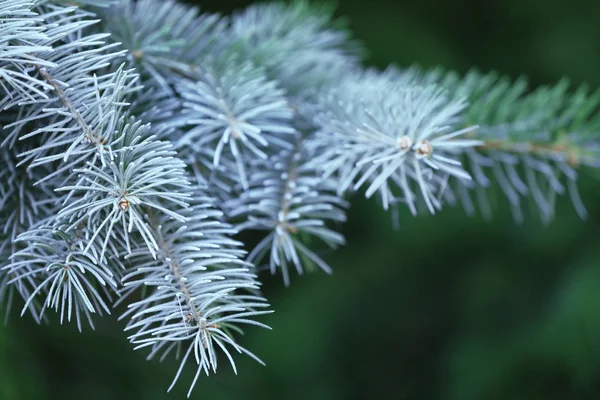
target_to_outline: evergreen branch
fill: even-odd
[[[345,243],[343,236],[327,227],[326,222],[344,222],[346,218],[344,210],[347,206],[346,202],[335,194],[337,184],[334,180],[321,178],[319,171],[308,166],[307,162],[314,156],[303,147],[302,141],[298,139],[294,151],[283,151],[264,161],[256,160],[253,164],[253,172],[248,189],[243,191],[237,199],[232,199],[224,204],[230,218],[234,220],[241,217],[246,221],[239,223],[239,230],[256,230],[269,232],[252,251],[247,260],[260,266],[268,254],[270,272],[275,275],[277,269],[281,269],[285,285],[290,284],[289,265],[294,266],[300,276],[307,267],[315,265],[327,273],[332,273],[331,268],[314,252],[303,243],[313,242],[313,238],[323,240],[329,247],[334,248]]]
[[[483,144],[478,140],[456,138],[475,130],[476,126],[459,129],[458,123],[466,105],[464,99],[450,99],[446,92],[435,86],[417,86],[401,79],[395,79],[387,75],[368,72],[349,76],[333,86],[314,107],[315,121],[318,126],[318,133],[309,142],[319,156],[310,162],[323,171],[324,176],[339,175],[338,195],[343,194],[347,189],[356,190],[369,182],[365,195],[369,197],[379,191],[385,210],[394,202],[406,203],[414,215],[417,211],[417,200],[422,199],[431,213],[442,207],[441,199],[450,177],[470,181],[470,175],[464,171],[458,158],[465,150]],[[395,195],[391,188],[392,184],[400,190],[400,195]]]
[[[254,275],[249,272],[247,264],[239,259],[245,253],[237,247],[241,244],[229,238],[236,231],[219,220],[220,213],[210,208],[210,200],[198,194],[192,197],[197,201],[186,211],[187,225],[148,213],[159,251],[156,258],[149,258],[146,250],[135,251],[126,257],[135,267],[123,277],[128,294],[142,286],[152,287],[152,292],[142,300],[130,304],[129,309],[121,318],[130,317],[126,330],[136,330],[129,338],[139,348],[151,347],[149,359],[159,354],[162,360],[176,348],[178,355],[184,352],[180,367],[169,390],[175,385],[186,362],[193,352],[197,371],[188,393],[188,398],[201,372],[217,371],[217,350],[222,350],[235,372],[236,366],[227,345],[239,353],[247,354],[261,363],[259,359],[246,349],[235,343],[232,333],[239,330],[239,324],[249,324],[267,328],[264,324],[248,319],[271,312],[262,310],[268,306],[263,298],[248,292],[259,288]]]
[[[22,243],[17,242],[17,237],[28,230],[35,228],[48,222],[51,217],[57,212],[57,206],[51,188],[45,185],[32,186],[34,182],[42,176],[47,175],[50,171],[42,169],[34,171],[16,167],[18,154],[22,148],[13,147],[9,149],[5,147],[0,150],[1,158],[4,168],[0,169],[0,225],[2,229],[0,233],[0,271],[0,302],[6,301],[6,306],[9,311],[14,295],[15,286],[19,286],[16,290],[29,297],[30,293],[28,288],[19,282],[15,285],[7,284],[15,278],[14,274],[3,268],[9,264],[11,256],[22,248]],[[38,323],[40,318],[34,305],[29,308]],[[33,282],[29,276],[28,285]]]
[[[182,99],[183,112],[175,117],[175,123],[180,123],[185,130],[176,142],[177,148],[187,148],[193,153],[199,153],[208,147],[212,152],[212,164],[216,168],[222,165],[221,159],[230,158],[230,163],[235,165],[243,190],[248,187],[246,166],[253,157],[264,159],[268,157],[269,147],[292,149],[287,137],[296,131],[291,125],[292,112],[282,92],[274,82],[266,80],[261,70],[246,64],[239,66],[227,61],[221,68],[215,68],[213,73],[206,73],[201,80],[193,82],[185,80],[178,84],[177,91]],[[228,176],[235,175],[234,171],[224,171]]]
[[[20,110],[27,109],[27,116],[21,116],[6,128],[13,128],[11,135],[20,135],[20,140],[36,143],[33,148],[21,153],[23,159],[17,166],[28,164],[29,169],[48,165],[57,166],[56,170],[39,180],[36,185],[51,181],[56,185],[58,178],[64,180],[54,190],[67,193],[60,200],[54,195],[51,199],[65,204],[53,217],[50,223],[54,232],[62,231],[78,246],[66,255],[60,253],[59,258],[89,258],[89,262],[105,264],[108,259],[106,251],[109,246],[114,256],[121,253],[112,241],[114,237],[113,227],[119,217],[123,224],[122,233],[115,237],[129,248],[129,235],[135,225],[143,238],[149,240],[150,236],[140,215],[136,213],[138,202],[148,204],[172,216],[178,215],[161,204],[164,200],[184,207],[183,194],[169,193],[169,189],[187,185],[183,175],[184,163],[174,159],[169,144],[155,141],[137,124],[124,122],[123,109],[127,104],[122,99],[134,91],[135,76],[129,75],[121,69],[97,76],[119,53],[108,52],[115,44],[104,45],[105,34],[82,34],[82,30],[94,24],[87,12],[49,5],[40,7],[48,35],[47,43],[54,50],[46,56],[56,61],[52,69],[36,68],[37,72],[53,91],[54,96],[35,102],[20,102],[9,105]],[[32,240],[28,247],[37,248],[37,231],[33,230],[20,241]],[[28,298],[28,304],[48,281],[44,279]],[[9,271],[14,271],[32,267],[23,262]],[[36,272],[21,275],[34,278],[44,275]],[[25,134],[21,133],[25,126],[38,126]],[[117,199],[105,198],[116,193]],[[90,312],[89,301],[83,299]],[[105,206],[114,205],[110,212]],[[58,304],[55,298],[51,304]]]
[[[37,101],[15,98],[7,107],[27,110],[23,116],[4,128],[11,129],[3,143],[13,142],[18,135],[22,141],[37,136],[45,143],[23,154],[23,163],[38,160],[32,166],[62,158],[64,162],[84,142],[92,143],[105,134],[104,129],[110,132],[111,126],[115,121],[114,116],[123,105],[121,99],[134,89],[135,77],[127,74],[121,69],[98,77],[94,74],[108,65],[109,61],[119,54],[110,52],[114,45],[103,45],[104,34],[79,35],[73,40],[66,40],[72,35],[92,25],[98,21],[88,20],[89,14],[70,8],[51,7],[41,9],[47,31],[48,39],[42,42],[45,46],[52,47],[52,51],[41,55],[55,66],[50,68],[35,66],[35,70],[54,95]],[[22,134],[25,124],[39,124],[37,129],[30,130],[27,134]]]
[[[599,167],[600,91],[570,90],[566,82],[529,91],[525,82],[472,72],[463,77],[443,71],[396,70],[362,70],[359,49],[334,19],[332,9],[297,0],[288,4],[259,4],[226,18],[168,0],[38,0],[0,0],[0,119],[3,128],[2,153],[6,165],[0,172],[0,255],[9,262],[0,265],[0,298],[10,303],[14,292],[20,295],[38,323],[49,307],[81,326],[81,317],[109,311],[106,302],[115,291],[129,304],[127,330],[136,348],[150,348],[149,358],[183,355],[173,385],[193,352],[196,371],[188,397],[202,372],[217,371],[217,357],[223,353],[236,372],[232,349],[258,359],[233,339],[245,324],[267,327],[253,318],[271,312],[259,291],[253,264],[267,264],[273,274],[280,268],[286,286],[290,283],[290,266],[300,273],[315,266],[330,274],[331,269],[312,246],[320,240],[333,249],[345,242],[331,225],[346,221],[344,193],[365,188],[366,198],[378,193],[385,209],[404,202],[414,215],[423,204],[432,214],[449,202],[461,201],[472,212],[471,191],[478,191],[485,211],[486,192],[495,180],[519,217],[522,199],[533,198],[546,222],[553,216],[555,196],[569,192],[580,215],[586,214],[575,185],[580,169]],[[264,235],[248,256],[233,236],[240,230],[261,231]],[[235,230],[224,219],[239,224]],[[199,184],[190,186],[192,176]]]
[[[21,234],[16,241],[25,243],[25,247],[12,255],[10,264],[4,268],[13,276],[9,283],[19,282],[18,289],[24,291],[20,294],[26,299],[22,314],[29,308],[36,296],[42,295],[46,296],[39,314],[41,318],[47,308],[54,308],[56,312],[60,312],[60,318],[61,324],[65,317],[69,321],[75,316],[79,330],[82,329],[81,321],[82,313],[86,317],[90,325],[94,327],[91,316],[94,312],[101,315],[103,311],[110,315],[110,311],[97,287],[117,288],[110,268],[77,250],[78,243],[64,233],[45,227],[40,227]]]
[[[461,79],[455,74],[438,70],[423,74],[421,79],[438,82],[452,92],[467,96],[471,104],[464,116],[465,125],[477,120],[480,125],[477,136],[485,142],[466,154],[465,163],[471,170],[475,183],[463,183],[467,189],[489,188],[491,180],[495,180],[509,201],[513,214],[518,221],[522,219],[521,203],[523,198],[532,198],[537,207],[544,222],[549,222],[554,216],[555,196],[568,193],[577,212],[583,219],[587,214],[577,189],[578,171],[584,168],[600,168],[600,149],[598,133],[600,129],[600,115],[597,111],[600,104],[600,90],[590,93],[585,84],[574,91],[570,91],[568,81],[564,80],[553,86],[544,86],[528,92],[524,78],[513,82],[494,73],[482,74],[474,70]],[[468,190],[459,189],[460,198],[469,212],[473,212],[471,199],[466,198]],[[489,217],[491,212],[486,197],[483,193],[480,197],[480,207]],[[487,171],[491,172],[492,178],[488,177]]]
[[[32,101],[38,98],[46,98],[45,90],[49,89],[48,85],[40,79],[29,74],[32,66],[39,67],[53,67],[53,63],[40,57],[40,53],[51,51],[51,47],[40,43],[47,40],[46,27],[38,25],[43,19],[32,11],[35,2],[26,0],[0,0],[0,109],[7,109],[11,102],[27,100]]]
[[[221,16],[207,13],[200,13],[198,8],[184,5],[172,0],[161,1],[155,0],[126,0],[105,13],[103,20],[105,29],[111,32],[114,41],[122,44],[127,51],[126,59],[131,66],[135,66],[141,75],[143,84],[151,83],[170,93],[173,69],[173,65],[193,65],[215,49],[216,38],[222,34],[225,24]]]
[[[278,3],[266,3],[251,5],[242,12],[232,15],[231,26],[223,40],[222,46],[229,46],[244,59],[252,60],[255,64],[265,68],[270,79],[277,80],[290,96],[304,97],[315,95],[322,86],[334,81],[340,76],[359,68],[359,57],[362,52],[359,45],[350,39],[342,21],[333,21],[333,7],[326,3],[316,4],[303,0],[295,0],[288,4]]]
[[[84,252],[91,249],[96,240],[101,249],[98,259],[103,260],[109,241],[116,235],[121,239],[128,251],[131,251],[130,234],[134,227],[142,237],[150,254],[155,255],[158,248],[144,217],[144,209],[148,207],[181,221],[186,219],[176,210],[187,207],[188,195],[180,191],[189,184],[184,175],[185,164],[175,156],[170,144],[158,141],[152,136],[148,135],[148,126],[142,126],[140,122],[121,119],[118,124],[120,128],[113,143],[113,156],[104,168],[89,163],[85,168],[73,170],[78,176],[79,184],[61,187],[57,190],[70,192],[64,206],[57,214],[57,222],[69,225],[68,231],[75,228],[80,221],[87,221],[87,228],[91,236]],[[121,229],[115,229],[119,224]]]

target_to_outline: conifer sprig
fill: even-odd
[[[581,170],[600,167],[600,92],[582,87],[572,90],[564,80],[553,86],[530,89],[522,78],[517,81],[473,71],[462,77],[450,71],[388,68],[385,72],[361,67],[361,51],[342,24],[333,19],[333,9],[299,0],[286,4],[259,4],[229,16],[206,13],[173,0],[0,0],[0,115],[2,168],[0,172],[0,300],[11,304],[16,296],[39,323],[54,308],[62,321],[75,319],[79,328],[95,314],[109,313],[111,304],[129,307],[121,316],[135,348],[149,348],[149,357],[183,356],[172,384],[176,384],[186,363],[197,368],[188,396],[202,373],[216,372],[219,358],[225,357],[236,372],[235,352],[260,360],[235,340],[244,325],[268,326],[254,319],[270,312],[256,276],[265,264],[272,273],[281,272],[286,286],[291,282],[289,269],[332,271],[322,250],[344,245],[344,236],[335,229],[346,219],[347,195],[363,189],[367,198],[377,194],[386,209],[405,204],[414,215],[422,209],[434,213],[448,203],[461,202],[469,213],[474,212],[473,192],[484,214],[493,214],[487,200],[496,188],[503,192],[519,220],[523,201],[530,198],[546,223],[554,217],[556,196],[568,194],[581,217],[587,215],[576,186]],[[240,231],[261,232],[256,247],[247,251],[234,237]]]
[[[190,339],[199,371],[217,370],[217,352],[223,352],[236,368],[227,346],[237,352],[252,354],[233,341],[231,333],[240,331],[239,325],[265,325],[252,319],[267,312],[267,304],[257,291],[259,286],[235,241],[226,236],[235,233],[219,218],[207,223],[200,221],[213,214],[202,210],[213,203],[200,189],[190,190],[185,162],[178,158],[168,138],[172,131],[164,127],[145,125],[133,115],[131,103],[140,100],[137,74],[132,69],[125,69],[119,61],[126,53],[118,43],[107,42],[108,34],[94,31],[98,22],[89,11],[45,1],[37,3],[22,3],[16,11],[4,4],[0,14],[11,11],[15,21],[25,19],[22,24],[36,34],[30,35],[27,49],[38,54],[37,58],[20,56],[24,35],[1,41],[15,57],[0,61],[0,70],[6,75],[22,79],[3,86],[6,95],[3,99],[3,150],[11,164],[7,172],[16,176],[1,187],[1,217],[6,222],[1,249],[9,260],[0,274],[1,295],[10,287],[22,296],[27,310],[39,321],[50,307],[59,313],[61,321],[75,319],[80,330],[84,319],[93,327],[92,314],[109,313],[115,295],[129,294],[147,284],[147,297],[134,304],[161,308],[146,308],[133,316],[128,329],[138,328],[130,339],[141,347],[154,346],[155,351],[176,341],[183,345]],[[192,322],[186,314],[169,312],[181,309],[179,294],[164,298],[164,275],[170,273],[172,288],[187,296],[188,309],[196,311]],[[120,289],[122,277],[145,275],[144,265],[154,262],[155,267],[142,283],[127,281],[127,290]],[[196,337],[181,330],[174,337],[169,328],[196,325]],[[18,190],[24,197],[16,205],[13,196]],[[152,261],[142,262],[139,257],[146,257]],[[166,318],[154,328],[149,326]],[[98,5],[109,6],[109,1]]]
[[[465,97],[471,105],[467,108],[463,118],[463,125],[480,124],[477,132],[469,136],[479,138],[484,143],[465,153],[463,163],[473,176],[473,182],[457,181],[456,198],[461,201],[469,213],[475,212],[470,193],[476,191],[480,210],[489,218],[493,213],[485,193],[496,188],[503,192],[508,200],[516,220],[523,220],[522,203],[529,202],[539,211],[542,221],[547,223],[555,217],[555,204],[557,196],[568,195],[578,215],[585,219],[587,212],[577,189],[577,181],[582,170],[600,167],[600,116],[599,112],[600,91],[591,91],[586,84],[573,89],[566,78],[556,84],[530,89],[525,78],[512,81],[495,73],[484,74],[474,69],[463,78],[454,73],[438,69],[427,72],[413,69],[401,72],[404,78],[422,82],[437,82],[451,93]],[[447,195],[452,196],[452,192],[448,190]]]

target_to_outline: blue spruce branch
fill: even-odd
[[[496,189],[505,194],[517,220],[522,219],[522,203],[530,199],[546,223],[554,217],[556,196],[568,194],[581,217],[587,215],[576,186],[581,170],[598,167],[600,93],[582,87],[572,90],[565,80],[553,86],[530,89],[523,78],[515,81],[474,70],[464,76],[440,69],[425,71],[418,68],[365,69],[361,64],[362,50],[329,8],[300,0],[285,4],[258,4],[229,16],[206,13],[173,0],[36,1],[0,0],[0,112],[2,168],[0,172],[0,256],[0,300],[12,305],[21,296],[24,311],[40,323],[53,308],[63,321],[75,320],[80,330],[85,320],[93,327],[92,314],[109,314],[111,307],[126,304],[127,331],[135,348],[148,348],[150,358],[180,357],[181,363],[172,383],[176,384],[186,363],[197,368],[188,396],[202,373],[216,372],[219,358],[225,357],[236,373],[235,352],[261,360],[236,340],[243,326],[268,327],[256,318],[270,312],[256,275],[265,268],[291,282],[290,269],[333,272],[321,250],[344,245],[345,239],[336,229],[346,220],[347,196],[363,190],[366,197],[378,196],[385,210],[406,206],[413,215],[421,211],[433,213],[460,201],[469,214],[475,212],[474,197],[485,215],[493,214],[488,199]],[[240,231],[260,231],[258,244],[247,251],[236,238]]]

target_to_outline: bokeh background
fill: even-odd
[[[522,399],[600,399],[600,179],[589,175],[582,180],[582,193],[591,215],[585,222],[578,219],[567,200],[559,201],[556,221],[543,227],[534,211],[527,213],[525,224],[515,225],[503,200],[497,202],[493,221],[466,217],[462,210],[449,208],[434,217],[401,215],[401,229],[393,230],[390,216],[379,209],[378,204],[355,195],[344,230],[349,245],[326,257],[335,270],[333,277],[318,273],[294,279],[291,288],[284,288],[279,277],[264,276],[265,292],[277,312],[264,319],[274,330],[249,329],[243,343],[267,362],[266,369],[248,359],[238,358],[239,377],[224,368],[218,375],[200,379],[192,399],[330,400],[343,399],[416,399],[471,400]],[[338,0],[338,14],[347,18],[355,37],[363,41],[369,52],[368,64],[383,67],[390,63],[428,67],[442,65],[465,73],[471,67],[502,72],[515,78],[524,73],[534,85],[550,84],[567,75],[575,85],[586,81],[594,88],[600,86],[600,1],[594,0],[412,0],[408,1]],[[97,329],[79,334],[74,326],[54,324],[40,327],[13,311],[6,326],[0,324],[0,400],[89,399],[184,399],[194,371],[188,368],[172,394],[165,393],[176,370],[177,362],[145,362],[143,352],[133,352],[122,331],[123,324],[108,318],[98,320]],[[248,5],[249,1],[199,0],[204,9],[225,12]]]

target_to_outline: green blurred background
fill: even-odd
[[[279,277],[264,276],[265,292],[277,312],[265,319],[274,331],[250,329],[242,343],[266,360],[267,368],[239,357],[239,377],[224,368],[211,378],[201,377],[192,399],[318,399],[427,399],[462,400],[529,399],[600,399],[600,180],[590,177],[582,180],[582,194],[591,214],[587,221],[578,220],[567,199],[559,202],[556,221],[544,227],[532,211],[521,226],[514,225],[504,201],[497,201],[494,221],[466,217],[462,210],[449,208],[438,215],[413,218],[402,212],[400,230],[393,230],[390,217],[376,203],[353,197],[348,223],[343,227],[349,245],[326,257],[335,270],[333,277],[318,273],[294,279],[291,288],[284,288]],[[339,0],[338,14],[349,18],[351,30],[369,48],[369,64],[384,67],[388,64],[432,66],[441,65],[464,72],[471,67],[502,72],[515,78],[525,73],[534,85],[554,82],[566,75],[575,83],[588,82],[593,87],[600,86],[600,3],[596,0],[553,1],[549,0],[413,0],[407,1]],[[194,371],[188,368],[172,394],[165,392],[176,371],[177,362],[145,362],[143,352],[133,352],[122,331],[123,325],[110,318],[99,319],[96,331],[77,332],[74,326],[37,326],[14,311],[7,326],[0,325],[0,399],[184,399]],[[197,2],[212,11],[226,11],[247,5],[250,1],[202,0]]]

